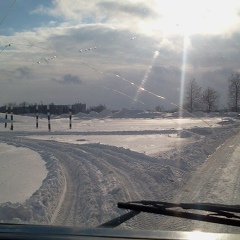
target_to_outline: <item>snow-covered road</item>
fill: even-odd
[[[239,168],[234,166],[239,165],[239,143],[238,125],[232,120],[221,125],[217,124],[220,119],[212,119],[208,121],[215,122],[215,128],[203,127],[195,127],[196,123],[201,121],[194,120],[191,128],[179,128],[179,124],[173,128],[169,124],[166,130],[153,129],[149,119],[144,129],[145,120],[134,120],[137,124],[142,125],[142,129],[129,129],[131,120],[123,120],[129,126],[122,129],[125,131],[97,131],[99,122],[110,129],[115,124],[120,129],[121,120],[108,121],[106,125],[102,120],[96,122],[97,127],[93,123],[93,128],[84,133],[77,131],[73,132],[59,131],[50,133],[33,131],[4,132],[4,135],[0,136],[0,141],[16,147],[25,147],[39,154],[46,163],[48,174],[40,189],[33,194],[24,204],[3,204],[0,208],[0,219],[7,221],[15,221],[46,224],[65,225],[84,227],[95,227],[117,216],[126,211],[117,208],[117,202],[121,201],[148,200],[195,202],[207,202],[238,203],[239,182],[235,182],[239,173]],[[164,229],[169,230],[197,228],[204,225],[194,225],[190,222],[168,219],[152,214],[141,214],[123,225],[124,228],[157,229]],[[138,136],[145,137],[146,144],[150,142],[154,144],[155,149],[159,148],[154,155],[147,155],[137,150]],[[121,136],[132,136],[136,141],[130,149],[123,148],[119,139],[114,141],[114,136],[117,138]],[[90,135],[94,141],[94,134],[98,139],[111,137],[112,141],[100,143],[85,141]],[[176,145],[172,144],[170,150],[166,151],[169,141],[163,141],[168,138],[175,139]],[[161,135],[162,142],[152,141],[157,135]],[[178,120],[172,120],[168,121],[172,124]],[[84,142],[77,140],[84,138]],[[167,120],[163,119],[164,123],[167,124]],[[13,215],[7,215],[10,211]],[[157,123],[161,123],[160,118]]]
[[[61,206],[55,208],[51,215],[53,216],[49,223],[64,225],[71,225],[85,227],[96,226],[118,215],[122,211],[116,209],[117,201],[126,201],[142,199],[160,199],[164,191],[165,198],[168,192],[165,188],[171,183],[173,175],[170,171],[174,171],[177,175],[177,169],[175,170],[160,163],[158,159],[125,149],[112,146],[97,144],[90,144],[80,145],[56,142],[52,141],[35,140],[22,138],[8,139],[9,144],[21,146],[22,145],[40,153],[42,152],[51,154],[52,157],[59,160],[65,180],[65,185],[59,199],[64,198],[64,200],[59,200]],[[142,222],[145,222],[143,218]]]
[[[173,199],[174,202],[204,202],[234,205],[239,205],[240,201],[240,150],[240,131],[237,134],[233,136],[216,149],[216,151],[206,160],[204,164],[195,171],[192,178],[189,179],[187,184],[184,186],[184,190],[179,191]],[[203,223],[198,221],[194,221],[178,219],[172,219],[164,222],[164,228],[173,230],[177,229],[185,231],[190,231],[198,229],[203,231],[218,232],[239,232],[239,228],[238,228],[208,223]]]

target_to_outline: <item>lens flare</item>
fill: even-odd
[[[148,78],[151,71],[152,67],[154,64],[159,54],[159,51],[156,50],[154,53],[151,63],[147,69],[139,87],[134,98],[134,101],[138,101],[138,98],[141,91],[147,91],[144,88],[144,86]]]
[[[187,61],[187,51],[189,40],[188,34],[184,36],[183,47],[182,63],[181,74],[181,79],[180,92],[179,107],[180,105],[179,112],[179,117],[182,117],[183,111],[184,94],[185,82],[186,65]]]

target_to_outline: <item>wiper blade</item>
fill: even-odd
[[[118,217],[107,222],[98,226],[98,228],[112,228],[117,226],[130,219],[134,217],[140,213],[139,211],[131,211],[127,213]]]
[[[224,211],[231,212],[240,213],[240,205],[228,205],[224,204],[204,203],[175,203],[159,201],[155,201],[143,200],[142,201],[138,201],[126,202],[129,203],[133,204],[146,205],[159,207],[170,208],[175,208],[179,207],[183,209],[189,209],[202,210],[214,212],[217,211]],[[117,203],[120,205],[123,203]]]
[[[117,207],[136,211],[152,213],[182,218],[201,221],[209,222],[227,225],[240,227],[240,216],[236,215],[236,213],[240,213],[240,205],[226,205],[222,204],[202,203],[175,203],[155,201],[138,201],[134,202],[119,202]],[[185,210],[199,210],[203,211],[212,212],[210,213],[203,214],[190,212]],[[178,209],[181,208],[181,210]]]

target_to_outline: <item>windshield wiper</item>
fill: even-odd
[[[236,215],[236,213],[240,213],[240,205],[226,205],[222,204],[202,203],[175,203],[155,201],[137,201],[135,202],[119,202],[118,205],[119,208],[122,208],[136,211],[153,213],[158,214],[183,218],[201,221],[216,223],[227,225],[240,227],[240,216]],[[203,211],[212,212],[210,213],[203,214],[190,212],[184,210],[199,210]],[[178,210],[180,208],[183,210]]]
[[[222,204],[202,203],[175,203],[156,201],[135,201],[133,202],[119,202],[117,207],[121,208],[131,210],[127,215],[129,216],[132,215],[132,217],[141,212],[146,212],[151,213],[188,219],[207,222],[240,227],[240,205],[226,205]],[[99,226],[100,227],[104,226],[105,227],[115,227],[119,225],[125,221],[118,221],[121,216],[119,217]],[[206,211],[206,214],[199,213],[195,210]],[[125,220],[130,219],[131,217]]]

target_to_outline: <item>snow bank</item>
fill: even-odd
[[[110,117],[112,115],[112,111],[109,109],[105,109],[99,113],[98,116],[102,118]]]
[[[62,115],[58,115],[58,117],[59,119],[64,118],[69,118],[69,114],[60,114]]]
[[[125,108],[122,109],[118,112],[114,113],[111,117],[112,118],[133,118],[131,117],[137,118],[137,117],[139,113],[143,113],[143,110],[132,110]]]
[[[164,113],[159,112],[155,112],[140,110],[130,109],[124,108],[118,112],[114,113],[111,117],[112,118],[157,118],[162,117],[166,114]]]
[[[213,128],[215,129],[207,128],[194,128],[187,131],[204,136],[198,141],[189,144],[180,149],[173,151],[173,150],[163,153],[158,157],[166,159],[166,163],[171,166],[179,168],[179,170],[184,171],[189,175],[193,174],[197,167],[201,165],[212,153],[214,153],[217,148],[231,136],[238,131],[238,125],[231,125],[231,127]]]
[[[75,113],[74,117],[79,118],[86,118],[90,117],[86,114],[80,112],[76,114]]]
[[[8,202],[0,205],[0,218],[2,222],[21,223],[32,223],[45,224],[50,223],[52,215],[53,215],[62,193],[64,188],[65,182],[64,176],[58,160],[53,157],[49,155],[45,154],[43,158],[46,162],[46,167],[48,171],[47,177],[43,181],[41,187],[28,199],[22,204],[18,203],[12,203]]]
[[[200,118],[207,117],[207,114],[203,112],[200,111],[196,112],[192,112],[192,113],[185,111],[176,111],[178,112],[174,112],[171,117],[176,118],[180,118],[178,117],[185,118]]]
[[[36,190],[40,188],[43,180],[47,175],[47,171],[45,166],[45,162],[43,161],[41,156],[36,152],[28,148],[22,147],[17,147],[0,142],[0,203],[11,202],[20,202],[22,203],[33,194]]]
[[[221,125],[227,125],[236,123],[235,122],[235,120],[230,118],[225,118],[221,121],[217,123]]]
[[[112,114],[111,110],[108,109],[104,109],[104,110],[99,113],[98,113],[94,111],[92,111],[88,114],[82,113],[80,112],[74,115],[75,118],[92,119],[90,118],[103,118],[111,116]]]
[[[91,111],[89,114],[90,117],[97,118],[98,117],[98,113],[94,111]]]

